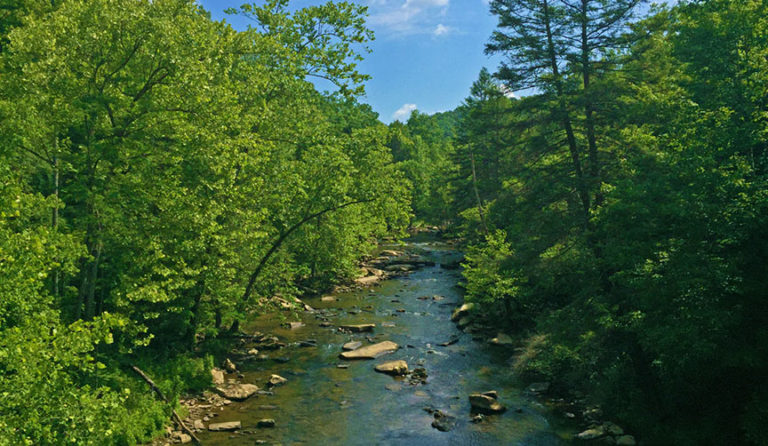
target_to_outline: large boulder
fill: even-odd
[[[474,309],[475,305],[474,303],[465,303],[455,310],[451,316],[451,320],[455,322],[469,315],[470,312]]]
[[[228,399],[236,401],[243,401],[249,398],[258,392],[259,388],[255,385],[251,384],[234,384],[224,387],[217,387],[216,390],[222,396]]]
[[[396,376],[402,376],[408,374],[408,366],[406,362],[402,360],[396,360],[379,364],[375,366],[375,370],[378,372]]]
[[[342,359],[374,359],[382,355],[396,351],[400,347],[396,343],[389,341],[385,341],[379,343],[370,345],[356,349],[357,350],[342,352],[340,355]]]
[[[496,393],[492,391],[491,392],[472,394],[468,397],[471,405],[472,412],[478,413],[493,414],[505,412],[506,408],[496,400]]]

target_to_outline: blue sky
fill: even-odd
[[[490,58],[483,53],[484,46],[496,24],[495,18],[489,14],[487,0],[359,0],[355,2],[369,7],[369,27],[375,32],[376,40],[370,44],[372,51],[360,65],[361,71],[373,77],[366,85],[367,96],[361,100],[370,104],[384,122],[407,119],[413,109],[428,113],[450,110],[458,106],[468,94],[470,86],[484,65],[493,71],[498,64],[498,58]],[[243,4],[246,0],[200,0],[201,4],[210,11],[214,19],[224,18],[237,29],[244,29],[249,22],[243,18],[224,15],[223,10]],[[310,0],[294,0],[291,5],[299,7],[326,2]]]

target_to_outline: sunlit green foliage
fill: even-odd
[[[172,398],[186,389],[208,385],[210,360],[189,357],[190,347],[199,340],[218,336],[253,312],[268,311],[270,297],[320,290],[358,274],[357,260],[369,252],[379,237],[400,233],[408,222],[410,197],[407,182],[386,145],[388,131],[369,108],[356,102],[367,77],[355,68],[372,36],[365,24],[365,8],[344,2],[289,11],[286,0],[244,6],[239,12],[255,20],[252,28],[242,32],[215,21],[192,0],[68,0],[57,2],[11,2],[3,16],[0,89],[0,338],[0,444],[131,444],[151,438],[168,418],[168,411],[126,365],[138,364],[154,376],[159,386]],[[320,94],[307,78],[319,76],[338,86],[337,94]]]

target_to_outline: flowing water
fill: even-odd
[[[451,311],[462,301],[458,271],[441,268],[440,263],[454,262],[460,255],[438,241],[410,242],[407,249],[419,251],[437,264],[394,279],[384,281],[370,289],[338,294],[336,302],[322,302],[319,298],[305,300],[321,313],[301,315],[306,326],[291,330],[280,325],[285,321],[273,316],[255,321],[254,329],[278,336],[288,347],[267,353],[270,358],[240,365],[245,377],[242,381],[263,386],[270,374],[278,374],[288,379],[287,384],[274,389],[274,395],[260,395],[244,402],[228,406],[212,421],[219,422],[240,420],[247,434],[205,432],[199,435],[206,445],[274,444],[295,445],[563,445],[567,428],[552,425],[558,418],[549,417],[547,409],[521,390],[512,373],[509,361],[512,351],[508,348],[473,340],[471,336],[460,331],[450,320]],[[353,339],[364,342],[390,340],[402,346],[398,351],[371,361],[344,361],[338,358],[343,344]],[[480,423],[471,423],[468,394],[497,389],[500,401],[510,409],[500,415],[489,415]],[[405,359],[411,370],[422,365],[428,372],[428,382],[424,385],[411,385],[405,380],[378,373],[373,370],[375,364],[396,359]],[[457,425],[449,432],[442,432],[430,426],[433,418],[424,407],[432,407],[457,418]],[[320,327],[321,315],[335,325],[376,323],[374,333],[344,334],[331,327]],[[255,422],[264,418],[276,419],[276,427],[269,429],[258,429]],[[316,341],[316,347],[301,347],[298,342],[310,339]],[[438,345],[458,336],[458,342],[445,348]],[[337,364],[350,364],[347,369],[337,368]],[[435,294],[445,299],[432,300]],[[417,298],[429,295],[426,301]]]

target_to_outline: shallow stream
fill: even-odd
[[[244,434],[206,432],[199,435],[205,445],[277,444],[293,445],[565,445],[566,428],[553,425],[559,419],[550,416],[546,408],[522,390],[513,377],[509,360],[513,351],[508,347],[491,345],[462,332],[450,320],[452,310],[462,301],[461,290],[456,286],[461,273],[440,267],[455,261],[461,255],[440,241],[409,242],[406,247],[437,263],[394,279],[383,281],[371,288],[335,295],[337,301],[327,302],[318,298],[305,300],[319,312],[302,314],[305,326],[292,330],[282,325],[286,321],[274,315],[255,320],[253,329],[278,336],[289,347],[265,353],[269,358],[240,365],[245,377],[242,381],[263,386],[271,373],[287,377],[288,383],[274,389],[274,395],[262,395],[226,407],[214,421],[242,421]],[[339,358],[343,343],[359,339],[365,344],[389,340],[401,345],[398,351],[371,361],[344,361]],[[500,415],[489,415],[480,423],[472,423],[468,394],[490,390],[498,391],[500,401],[510,409]],[[428,373],[427,385],[410,385],[407,380],[376,373],[373,369],[376,363],[404,359],[411,370],[422,365]],[[426,410],[429,406],[456,417],[457,425],[449,432],[442,432],[430,426],[433,418]],[[374,333],[344,334],[335,329],[335,325],[376,323]],[[264,418],[276,419],[275,428],[256,429],[256,422]],[[316,340],[316,347],[301,347],[299,341]],[[458,337],[456,344],[444,347],[438,345]],[[320,327],[324,317],[334,326]],[[347,369],[338,368],[337,364],[349,364]]]

